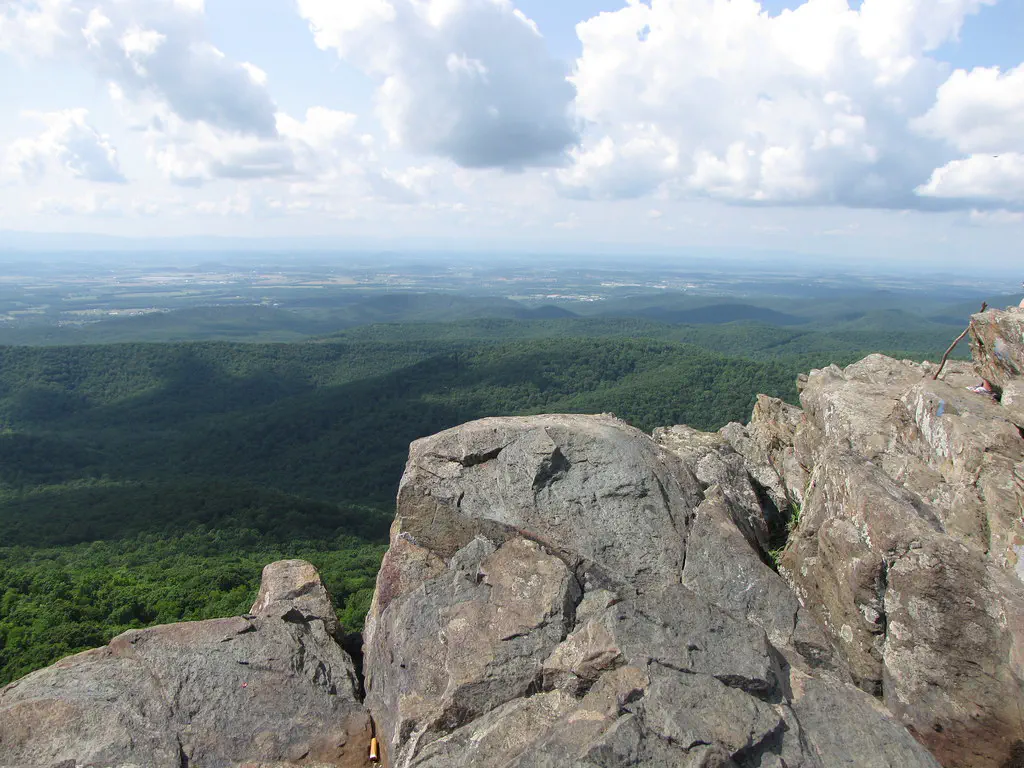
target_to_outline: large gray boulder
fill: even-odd
[[[370,734],[370,720],[357,699],[352,661],[328,633],[335,613],[315,571],[308,563],[290,561],[266,567],[261,595],[251,614],[234,618],[178,624],[125,632],[105,647],[72,656],[0,689],[0,765],[16,768],[51,768],[58,766],[165,768],[225,768],[244,765],[363,766]],[[300,582],[305,586],[290,598],[281,586]]]
[[[678,579],[683,559],[683,543],[692,512],[701,498],[700,486],[690,470],[675,456],[659,449],[655,444],[611,416],[540,416],[527,419],[483,419],[414,443],[398,494],[400,528],[421,546],[446,560],[480,534],[499,543],[520,531],[577,559],[600,561],[609,574],[640,589]]]
[[[494,767],[741,766],[824,768],[834,766],[936,766],[934,759],[871,696],[852,685],[843,667],[832,662],[829,637],[770,566],[759,542],[767,534],[760,503],[736,452],[725,441],[710,438],[690,451],[673,452],[612,416],[544,416],[482,420],[413,443],[399,494],[398,511],[365,631],[366,700],[392,768]]]
[[[998,387],[1004,387],[1024,376],[1024,308],[1018,307],[1004,311],[991,310],[974,315],[971,319],[970,334],[972,353],[976,369],[980,374]]]
[[[744,457],[751,482],[774,500],[780,483],[786,489],[782,504],[799,512],[798,522],[779,561],[779,571],[799,599],[802,611],[813,614],[835,648],[831,666],[882,701],[945,766],[1004,768],[1024,745],[1024,723],[1018,715],[1024,702],[1024,440],[1014,411],[1004,402],[967,390],[979,380],[968,363],[951,362],[937,381],[934,366],[873,355],[849,367],[814,371],[800,381],[802,412],[761,399],[750,424],[727,426],[720,435]],[[1019,313],[983,313],[971,323],[978,368],[1008,393],[1020,384],[1017,340],[999,334],[1020,333]],[[751,609],[760,602],[742,608],[770,630],[772,620]]]

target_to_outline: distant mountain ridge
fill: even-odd
[[[671,338],[688,326],[710,329],[734,324],[775,328],[781,337],[795,330],[805,333],[876,333],[880,339],[860,347],[890,349],[884,335],[917,334],[934,338],[934,347],[942,347],[952,328],[965,322],[940,304],[942,313],[925,304],[920,311],[882,306],[859,307],[822,302],[782,312],[776,300],[759,303],[720,300],[713,297],[672,294],[590,302],[532,303],[501,297],[437,291],[353,291],[349,294],[329,295],[311,292],[280,303],[250,303],[236,299],[222,304],[202,304],[177,309],[113,315],[101,319],[72,323],[44,319],[0,326],[0,344],[54,345],[146,341],[224,340],[264,342],[305,340],[334,335],[365,326],[481,323],[508,321],[567,323],[561,333],[571,333],[568,324],[586,334],[603,324],[614,335],[626,335],[629,320],[636,332]],[[121,312],[132,312],[130,298],[110,303]]]

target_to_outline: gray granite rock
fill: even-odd
[[[971,317],[970,332],[972,354],[977,372],[997,387],[1002,388],[1024,377],[1024,312],[1018,307],[1004,311],[990,310]]]
[[[392,768],[494,768],[661,766],[821,766],[839,764],[835,749],[855,757],[885,738],[908,746],[896,755],[864,756],[865,764],[921,768],[937,764],[892,717],[874,709],[869,694],[841,682],[841,665],[827,666],[831,651],[827,634],[762,558],[767,528],[745,459],[722,437],[677,430],[657,441],[610,417],[546,416],[524,419],[487,419],[414,443],[401,487],[397,517],[366,627],[365,657],[367,700]],[[871,737],[856,732],[833,743],[822,733],[820,749],[809,746],[816,731],[847,727],[839,720],[802,727],[793,705],[793,681],[822,677],[830,681],[822,691],[837,712],[849,701]],[[822,658],[807,659],[810,647]]]
[[[1010,410],[995,399],[968,391],[979,379],[968,363],[950,362],[939,380],[932,379],[936,367],[874,355],[844,369],[834,367],[812,372],[801,385],[802,419],[792,432],[776,430],[772,441],[744,454],[749,463],[767,460],[773,470],[790,450],[809,477],[797,527],[781,559],[780,573],[826,632],[853,681],[876,696],[944,765],[1001,768],[1024,735],[1024,725],[1017,714],[1024,700],[1024,591],[1024,470],[1024,440]],[[988,348],[1008,324],[998,318],[975,317],[975,326],[986,329]],[[1011,393],[1019,383],[1011,363],[1004,362],[1002,382]],[[758,435],[756,419],[742,433]]]
[[[445,560],[480,534],[496,542],[518,535],[535,540],[571,557],[598,563],[609,576],[641,589],[678,578],[689,517],[702,496],[698,481],[676,456],[661,449],[644,434],[614,418],[567,415],[480,420],[413,443],[398,497],[401,532]]]
[[[833,655],[831,644],[816,622],[808,620],[796,595],[785,582],[764,560],[761,554],[751,547],[735,525],[728,509],[729,501],[716,485],[707,491],[705,500],[698,508],[695,522],[688,541],[686,562],[683,574],[683,582],[705,600],[746,619],[764,630],[774,646],[785,653],[789,649],[812,666],[828,665]],[[786,654],[794,662],[794,654]]]
[[[310,605],[299,595],[294,610],[285,610],[286,598],[278,593],[274,609],[263,615],[169,625],[123,633],[106,647],[72,656],[0,689],[0,764],[14,768],[50,768],[56,764],[126,768],[180,768],[185,765],[220,768],[262,763],[293,764],[298,761],[345,768],[364,764],[371,722],[356,696],[353,663],[326,630],[321,609],[317,619],[307,618]],[[320,585],[310,566],[293,562],[265,573],[304,572],[304,583]]]
[[[259,593],[249,613],[255,616],[289,617],[309,621],[320,620],[329,634],[336,637],[340,629],[331,599],[314,566],[307,562],[299,560],[288,560],[268,564],[263,571]]]

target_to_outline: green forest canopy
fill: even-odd
[[[102,644],[126,628],[242,613],[253,600],[263,565],[280,558],[303,557],[320,567],[347,630],[360,631],[391,519],[394,494],[411,440],[483,416],[559,412],[612,412],[643,430],[679,422],[710,430],[748,417],[758,392],[794,401],[796,374],[833,362],[845,364],[879,348],[909,357],[938,356],[934,337],[891,330],[830,335],[747,323],[696,327],[659,325],[636,320],[550,321],[485,320],[433,326],[370,326],[325,341],[288,344],[192,343],[0,348],[0,684],[73,652]]]

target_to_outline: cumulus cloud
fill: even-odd
[[[959,151],[970,155],[949,162],[934,170],[927,182],[916,189],[921,196],[981,203],[1007,203],[1024,207],[1024,64],[1003,74],[998,68],[976,68],[970,71],[956,70],[939,89],[934,107],[914,122],[916,131],[942,140]]]
[[[649,0],[629,0],[625,8],[586,20],[576,27],[584,48],[572,79],[577,89],[576,110],[588,126],[583,144],[572,151],[572,165],[556,173],[560,188],[569,196],[614,199],[646,195],[701,196],[742,204],[755,203],[939,209],[987,201],[1019,199],[1015,161],[1007,158],[995,165],[961,155],[965,151],[1009,151],[1020,139],[1021,68],[1002,76],[996,69],[953,74],[927,54],[957,36],[966,17],[996,0],[865,0],[856,11],[844,0],[812,0],[772,17],[756,0]]]
[[[1024,153],[1009,153],[996,156],[975,154],[963,159],[952,161],[934,171],[926,184],[918,187],[918,193],[927,197],[946,198],[976,202],[1011,203],[1024,206]]]
[[[978,153],[1024,152],[1024,64],[1004,73],[994,67],[955,71],[938,90],[936,102],[927,113],[915,121],[915,128],[922,133],[942,139],[963,152]]]
[[[68,57],[84,63],[129,96],[163,100],[182,120],[203,122],[222,129],[271,137],[276,129],[275,106],[266,89],[265,77],[253,66],[231,60],[207,40],[203,25],[203,3],[197,0],[144,0],[138,3],[119,0],[10,0],[0,20],[0,48],[24,55],[48,55]]]
[[[328,179],[345,172],[363,172],[362,165],[371,161],[373,156],[373,138],[355,131],[357,118],[353,114],[317,107],[309,109],[301,121],[282,112],[276,114],[274,136],[266,137],[235,133],[204,122],[190,123],[159,102],[140,105],[125,101],[115,92],[114,97],[122,106],[129,118],[144,131],[150,146],[149,155],[156,166],[170,181],[187,186],[198,186],[217,179]]]
[[[577,28],[583,51],[571,73],[550,55],[536,25],[506,0],[295,0],[317,46],[336,53],[377,80],[376,114],[385,135],[375,142],[354,114],[316,107],[297,117],[279,111],[268,91],[268,75],[251,63],[232,60],[211,44],[205,32],[203,0],[8,0],[0,11],[0,49],[26,56],[51,56],[87,67],[110,83],[110,93],[146,144],[150,161],[171,181],[183,185],[264,179],[334,191],[324,197],[281,197],[283,211],[293,204],[312,209],[327,197],[407,203],[473,194],[450,186],[457,174],[510,180],[494,198],[535,206],[536,190],[552,179],[563,196],[588,199],[655,198],[659,210],[676,198],[709,198],[730,203],[1017,212],[1024,209],[1024,67],[949,71],[932,53],[957,36],[967,17],[997,0],[811,0],[773,16],[756,0],[623,0],[624,8],[583,21]],[[29,180],[54,167],[92,181],[123,181],[114,146],[89,124],[85,112],[51,113],[42,134],[16,142],[4,153],[4,167]],[[388,169],[390,146],[429,156],[420,167]],[[500,171],[540,166],[555,170],[511,176]],[[238,214],[235,203],[218,209]]]
[[[6,150],[4,163],[7,171],[28,181],[39,181],[51,168],[63,169],[73,177],[96,182],[124,183],[125,179],[120,170],[117,151],[108,138],[97,131],[88,121],[88,111],[84,109],[69,109],[50,113],[26,113],[27,117],[35,118],[47,126],[37,136],[16,140]]]
[[[535,24],[506,0],[297,0],[299,11],[310,24],[317,46],[331,50],[378,79],[377,114],[391,141],[414,151],[449,158],[464,167],[518,167],[557,164],[577,137],[568,112],[574,93],[563,66],[549,54]]]
[[[24,55],[66,57],[87,65],[109,84],[109,93],[131,125],[146,138],[149,158],[168,179],[179,184],[197,186],[216,179],[325,178],[337,173],[347,163],[366,159],[366,137],[354,134],[356,116],[315,106],[299,119],[278,110],[267,89],[268,75],[251,63],[232,61],[207,40],[201,0],[13,0],[5,14],[0,14],[0,49],[14,50]],[[38,156],[21,147],[20,163],[31,173]]]

